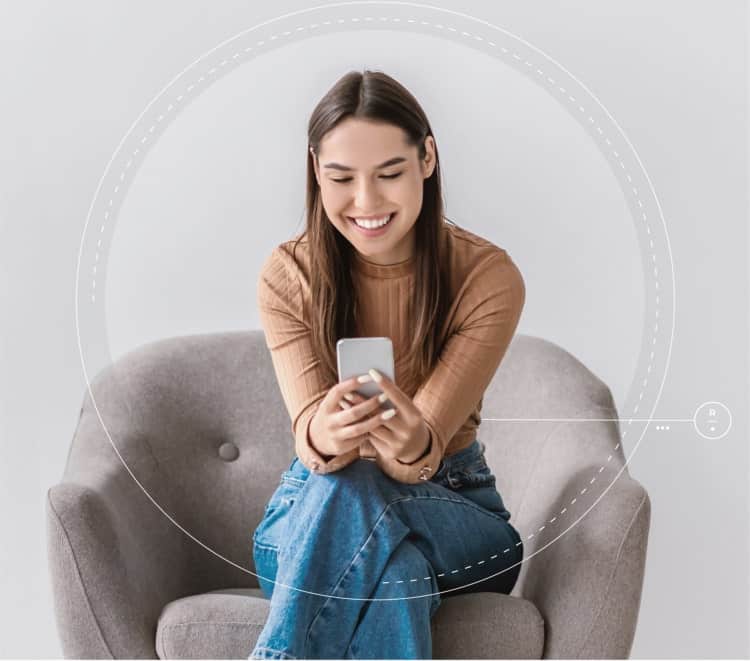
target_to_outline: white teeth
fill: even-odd
[[[385,216],[380,219],[376,219],[370,220],[354,218],[355,223],[359,226],[365,228],[372,229],[380,227],[386,224],[390,219],[392,215]]]

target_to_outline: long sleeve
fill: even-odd
[[[378,456],[377,460],[383,471],[398,481],[417,484],[425,473],[428,480],[438,469],[448,443],[476,409],[503,358],[517,327],[525,301],[525,285],[520,271],[505,251],[492,255],[477,266],[463,289],[457,311],[458,327],[447,340],[430,375],[414,394],[412,400],[423,416],[430,433],[431,443],[427,455],[410,464]]]
[[[296,454],[307,468],[321,474],[339,470],[359,457],[359,447],[327,461],[311,446],[309,435],[309,426],[322,400],[333,385],[324,379],[319,360],[313,350],[311,329],[304,319],[302,293],[298,278],[290,270],[295,268],[293,260],[281,247],[276,247],[262,267],[257,284],[257,302],[261,322],[281,392],[291,420],[291,430],[294,437]]]

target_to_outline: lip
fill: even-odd
[[[377,237],[386,233],[386,232],[392,224],[398,212],[393,212],[389,221],[387,224],[379,228],[373,229],[368,229],[358,226],[352,218],[347,216],[347,220],[354,228],[356,230],[366,237]]]

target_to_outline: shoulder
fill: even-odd
[[[519,320],[525,301],[525,284],[520,271],[505,249],[463,228],[451,227],[452,252],[451,293],[453,299],[454,313],[450,331],[462,328],[484,328],[499,324],[505,325],[510,320]]]
[[[448,251],[453,279],[458,286],[466,286],[473,282],[482,286],[486,285],[488,281],[510,283],[523,286],[523,281],[520,271],[506,249],[479,235],[457,225],[446,224],[449,249]]]
[[[263,262],[260,271],[261,279],[276,280],[280,278],[295,278],[299,275],[306,273],[309,262],[308,255],[308,243],[306,237],[299,241],[295,238],[283,242],[275,247]]]
[[[257,297],[263,303],[278,303],[283,302],[299,311],[303,308],[304,292],[309,281],[308,276],[308,247],[306,237],[299,241],[295,238],[284,242],[276,246],[266,258],[261,266],[257,282]]]

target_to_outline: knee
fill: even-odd
[[[360,501],[375,500],[371,497],[377,489],[372,489],[377,478],[375,473],[378,468],[373,461],[362,460],[356,460],[339,470],[327,473],[319,473],[311,472],[305,479],[306,484],[303,497],[306,501],[310,499],[327,502],[334,500],[342,500],[350,503]]]
[[[359,459],[352,462],[343,468],[333,472],[321,474],[312,473],[309,478],[315,478],[316,483],[353,489],[367,490],[373,483],[388,478],[374,461]]]
[[[424,595],[430,605],[430,614],[434,613],[441,601],[435,571],[425,556],[417,546],[407,538],[404,538],[391,555],[378,583],[376,591],[377,595],[383,597],[413,597]]]
[[[381,578],[381,585],[386,584],[413,586],[422,586],[429,587],[430,574],[432,570],[431,566],[424,555],[414,543],[405,538],[397,546],[389,558]]]
[[[313,492],[316,499],[326,501],[339,499],[350,504],[358,503],[363,507],[381,509],[389,503],[406,495],[415,495],[414,485],[398,483],[385,473],[375,461],[358,459],[337,471],[321,474],[311,474],[307,481],[311,482],[306,488],[306,499]]]

